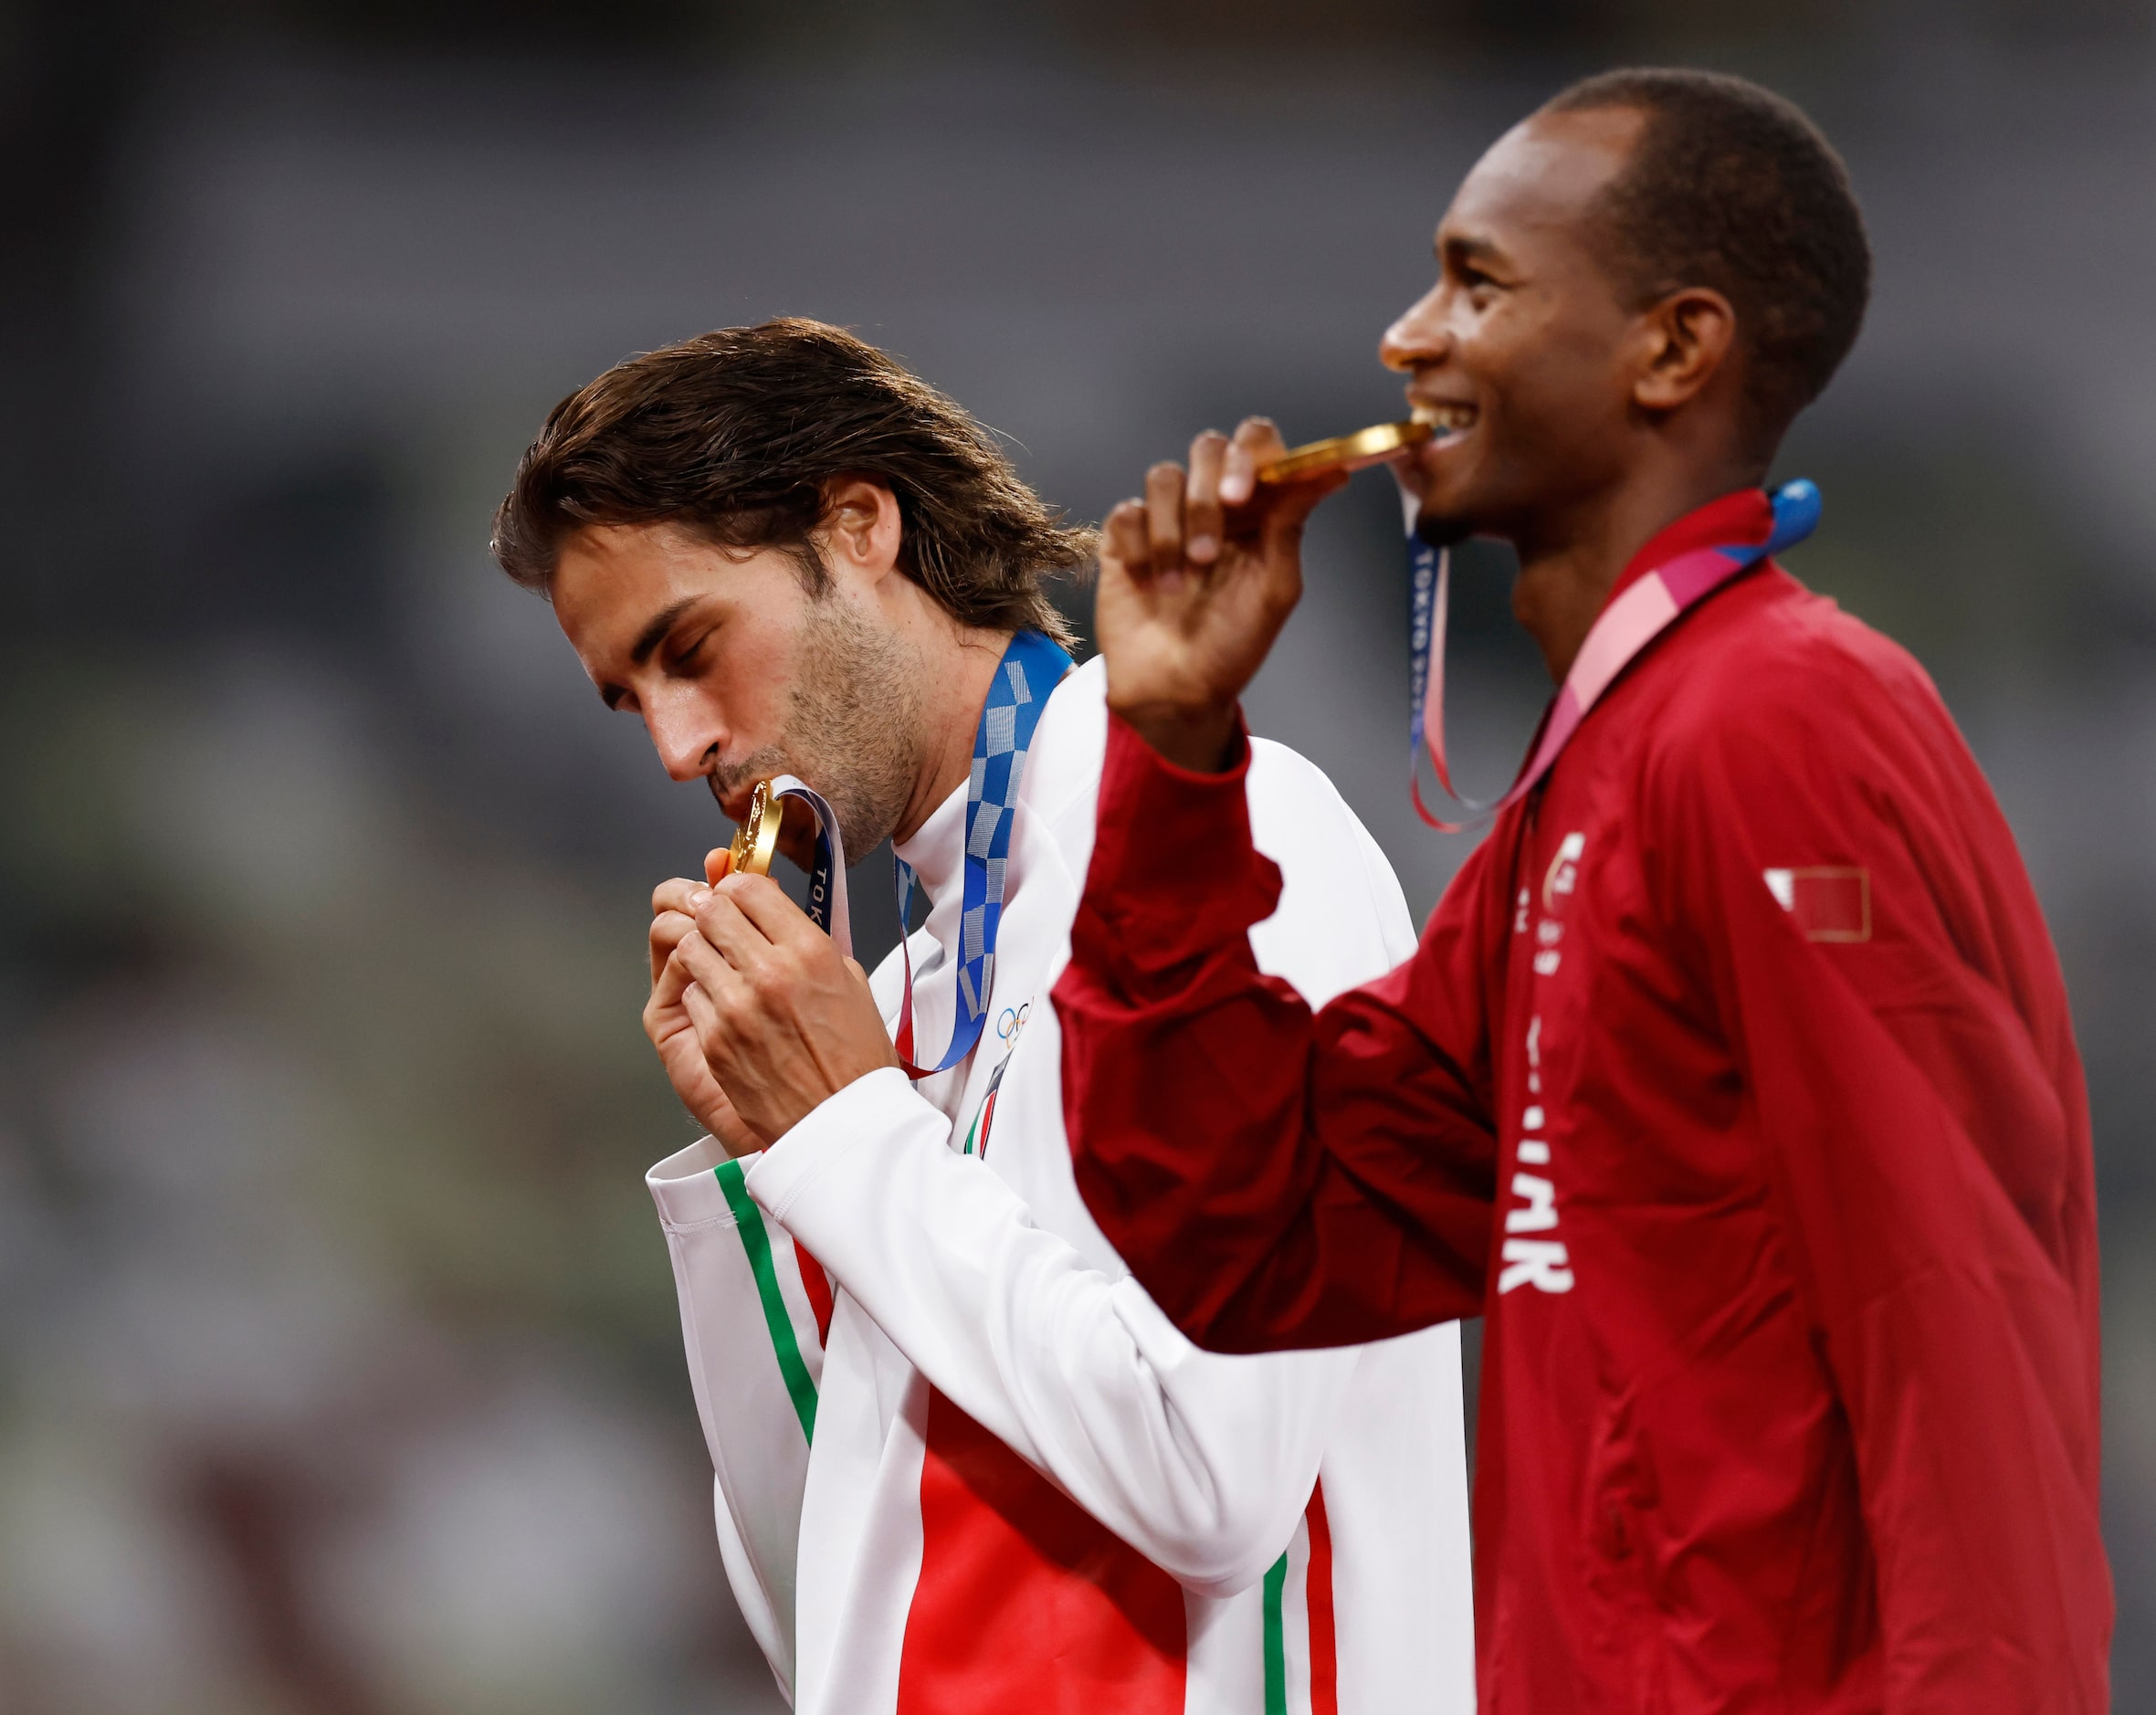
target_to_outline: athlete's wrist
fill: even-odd
[[[1225,703],[1175,704],[1156,701],[1121,705],[1110,700],[1110,710],[1132,729],[1160,757],[1191,773],[1215,774],[1232,770],[1243,749],[1239,704],[1233,700]]]

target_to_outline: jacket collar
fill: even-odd
[[[946,797],[914,833],[903,842],[893,842],[895,854],[913,868],[919,884],[932,902],[962,880],[968,786],[962,783]]]
[[[1752,545],[1767,541],[1773,528],[1773,506],[1765,489],[1747,487],[1719,497],[1672,521],[1650,538],[1631,559],[1610,590],[1610,600],[1653,570],[1685,552],[1723,545]]]

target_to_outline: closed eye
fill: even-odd
[[[683,647],[672,652],[668,662],[668,670],[671,675],[678,676],[694,672],[704,651],[704,646],[710,637],[710,631],[707,629]]]

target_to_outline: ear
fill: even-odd
[[[1633,404],[1645,410],[1659,413],[1674,410],[1698,395],[1725,365],[1736,340],[1736,315],[1727,297],[1707,287],[1687,287],[1671,293],[1645,311],[1640,319],[1641,362],[1632,390]]]
[[[898,564],[902,535],[902,520],[897,498],[889,488],[866,477],[841,477],[826,483],[824,521],[818,532],[834,574],[869,584],[879,584]]]

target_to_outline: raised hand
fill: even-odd
[[[1261,665],[1301,592],[1300,543],[1305,522],[1316,505],[1348,479],[1336,471],[1294,484],[1259,484],[1255,471],[1286,450],[1276,427],[1264,418],[1241,423],[1233,439],[1209,430],[1193,442],[1188,470],[1167,461],[1148,471],[1145,497],[1120,503],[1103,524],[1096,630],[1107,665],[1108,703],[1166,758],[1198,772],[1220,770],[1232,758],[1238,699]]]

